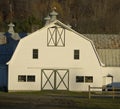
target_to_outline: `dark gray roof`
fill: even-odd
[[[97,49],[97,51],[101,60],[104,65],[105,63],[105,66],[120,67],[120,49]]]
[[[105,66],[120,67],[120,34],[84,34],[84,36],[85,36],[91,40],[92,40],[97,50],[99,56],[103,64],[105,64]]]
[[[120,34],[84,34],[87,38],[91,39],[94,43],[96,48],[99,49],[120,49]]]

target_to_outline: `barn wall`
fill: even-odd
[[[102,79],[98,79],[101,81],[97,82],[98,78],[102,78],[101,71],[101,67],[98,59],[92,45],[90,41],[75,33],[71,31],[66,29],[65,32],[65,47],[51,47],[47,46],[47,28],[43,28],[45,29],[40,30],[22,39],[21,40],[18,45],[9,64],[9,80],[8,89],[11,90],[41,90],[41,69],[69,69],[70,73],[70,86],[69,90],[88,90],[88,83],[82,84],[75,83],[75,79],[76,75],[81,75],[85,76],[85,75],[89,76],[93,76],[94,80],[94,82],[90,84],[94,86],[98,85],[101,86],[102,84]],[[34,82],[18,82],[18,75],[35,75],[36,77],[36,81]],[[32,59],[32,50],[34,49],[38,49],[39,51],[39,58],[37,59]],[[80,59],[78,60],[74,60],[74,50],[79,48],[80,52]],[[50,25],[53,26],[55,25]]]
[[[41,89],[41,74],[40,76],[41,70],[39,69],[30,69],[26,68],[25,70],[25,68],[21,68],[21,70],[16,70],[15,73],[13,69],[10,69],[11,66],[9,66],[9,74],[8,81],[9,81],[8,84],[8,90],[11,91],[36,91]],[[35,77],[35,82],[26,82],[28,81],[24,82],[18,82],[18,75],[26,75],[24,76],[34,75]]]
[[[48,71],[49,70],[51,69],[56,70],[61,69],[65,69],[69,70],[69,81],[67,81],[67,80],[65,76],[64,83],[65,81],[67,85],[67,82],[69,82],[69,90],[72,91],[88,91],[88,87],[89,85],[95,87],[102,87],[103,79],[104,75],[102,75],[101,70],[101,68],[96,70],[95,72],[95,70],[89,71],[87,69],[75,68],[57,68],[59,69],[53,68],[47,68]],[[42,72],[41,71],[46,68],[30,68],[25,70],[20,72],[20,73],[9,75],[9,79],[12,79],[12,81],[9,80],[9,88],[8,86],[9,91],[31,91],[31,90],[33,91],[42,90],[41,83],[42,85],[41,80],[43,77],[41,75]],[[35,82],[18,82],[18,75],[35,75],[35,79],[36,78]],[[93,76],[93,82],[91,83],[84,83],[86,82],[78,83],[76,81],[76,76]],[[52,84],[54,84],[52,79],[54,79],[54,76],[52,76],[50,80]],[[63,84],[60,87],[60,89],[64,89],[65,88]],[[49,89],[52,90],[52,89],[49,84],[48,87],[45,89]],[[48,78],[50,76],[49,72],[46,72]],[[46,82],[46,78],[45,77],[44,82]],[[11,71],[8,72],[12,72],[12,68]],[[60,76],[62,77],[65,75]],[[59,76],[58,78],[60,79]],[[99,82],[98,80],[99,78]]]
[[[99,69],[93,70],[89,71],[91,70],[88,71],[87,67],[86,69],[70,69],[71,74],[70,75],[70,90],[73,91],[88,91],[88,87],[89,85],[93,87],[102,87],[103,83],[102,85],[103,82],[103,78],[102,80],[103,76],[102,74],[101,70],[102,72],[101,68]],[[79,81],[77,84],[76,80],[76,76],[84,76],[85,79],[85,76],[92,76],[93,78],[93,82],[90,83],[89,81],[88,83],[86,82],[85,81],[80,83]]]

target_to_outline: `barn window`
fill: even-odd
[[[76,82],[84,82],[84,76],[76,76]]]
[[[26,75],[18,75],[18,82],[26,82]]]
[[[35,76],[33,75],[28,75],[27,77],[27,81],[30,82],[35,82]]]
[[[38,59],[38,49],[33,49],[33,59]]]
[[[65,29],[60,27],[54,26],[49,28],[48,27],[47,34],[47,46],[56,47],[54,46],[59,47],[64,47],[65,45]]]
[[[85,82],[92,83],[93,81],[93,76],[85,76]]]
[[[74,59],[78,60],[79,58],[79,50],[74,50]]]

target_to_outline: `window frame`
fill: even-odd
[[[65,47],[65,28],[54,26],[47,29],[47,46],[50,47]],[[59,30],[60,28],[61,30],[62,31]],[[61,45],[60,43],[61,41]],[[51,44],[51,42],[52,42],[52,43]]]
[[[80,58],[80,50],[79,49],[75,49],[74,52],[74,60],[79,60]]]
[[[18,82],[26,82],[26,75],[18,75]]]
[[[93,83],[93,76],[85,76],[85,82],[88,83]]]
[[[27,75],[27,82],[35,82],[36,78],[35,79],[35,75]],[[30,78],[28,77],[32,77],[32,79]],[[33,78],[34,76],[34,80]]]
[[[33,49],[32,52],[33,57],[31,58],[35,59],[38,59],[39,50],[37,49]]]
[[[76,76],[76,83],[84,83],[84,76]]]

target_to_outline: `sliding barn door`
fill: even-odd
[[[65,69],[42,69],[41,72],[41,89],[44,90],[69,90],[69,70]]]

